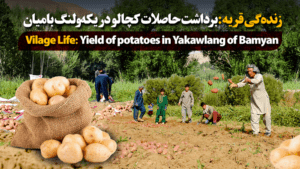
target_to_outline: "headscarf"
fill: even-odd
[[[260,71],[256,65],[254,64],[249,64],[246,66],[246,71],[248,74],[248,70],[247,69],[249,68],[253,68],[253,72],[258,73],[260,73]]]

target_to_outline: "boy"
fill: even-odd
[[[149,103],[148,107],[149,111],[148,109],[148,115],[151,116],[152,116],[153,112],[153,108],[154,104],[153,103]]]
[[[159,117],[162,116],[162,124],[166,123],[165,122],[165,115],[166,107],[168,104],[168,100],[167,96],[164,95],[165,90],[163,89],[160,90],[161,95],[158,96],[157,100],[157,104],[158,106],[156,115],[156,119],[155,121],[157,125],[159,121]]]
[[[192,108],[194,104],[194,99],[193,94],[189,89],[190,86],[187,84],[185,87],[185,91],[182,92],[178,105],[180,106],[180,105],[182,101],[182,123],[186,122],[186,114],[188,114],[188,119],[187,123],[191,123],[193,121],[191,120],[192,114]]]
[[[209,122],[213,122],[213,125],[217,125],[215,124],[220,121],[222,117],[221,114],[220,114],[216,111],[215,110],[212,106],[207,105],[203,102],[202,101],[201,106],[203,109],[203,114],[198,123],[196,124],[199,125],[201,123],[204,118],[206,118],[205,124],[208,124]]]

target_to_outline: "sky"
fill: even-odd
[[[114,0],[52,0],[58,2],[62,2],[73,3],[93,12],[97,14],[102,13],[100,12],[104,9],[108,9],[114,6]],[[214,0],[187,0],[188,2],[196,5],[198,9],[199,12],[203,13],[207,13],[207,14],[213,10],[214,4]]]

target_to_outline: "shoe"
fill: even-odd
[[[140,118],[137,120],[140,122],[144,122],[144,120]]]
[[[212,125],[216,125],[216,123],[212,123]]]
[[[166,124],[164,122],[161,124]]]
[[[192,121],[192,119],[189,118],[188,121],[190,124]]]
[[[109,103],[113,103],[115,101],[108,100]]]
[[[270,137],[271,135],[271,133],[265,133],[265,136]]]
[[[156,124],[158,124],[157,122]]]
[[[259,136],[259,134],[257,134],[253,133],[253,136]]]

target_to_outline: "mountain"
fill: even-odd
[[[70,14],[76,13],[77,16],[81,17],[85,15],[94,13],[81,7],[75,4],[62,2],[57,2],[50,0],[5,0],[5,1],[11,9],[17,5],[19,5],[23,10],[25,7],[29,8],[33,8],[38,10],[43,9],[47,10],[51,12],[55,12],[58,9],[63,11],[67,11],[69,15]]]

